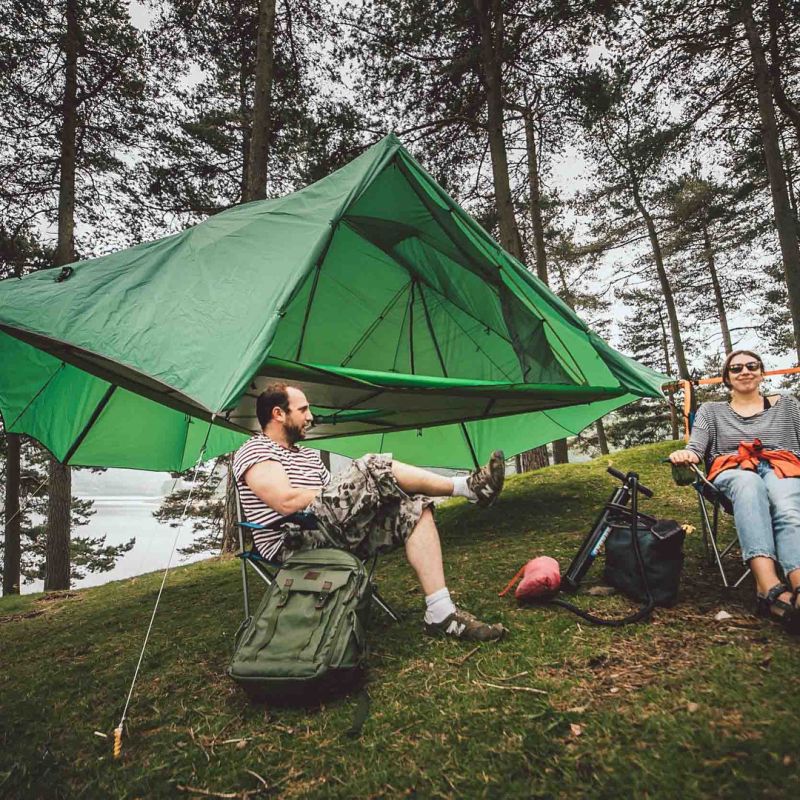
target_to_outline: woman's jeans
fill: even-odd
[[[755,471],[736,469],[725,470],[714,479],[714,484],[732,501],[735,522],[744,562],[758,556],[766,556],[779,563],[786,574],[800,567],[800,478],[792,477],[778,478],[767,461],[760,461]]]

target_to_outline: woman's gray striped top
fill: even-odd
[[[728,402],[710,402],[702,404],[697,412],[687,448],[708,463],[719,455],[735,453],[741,441],[752,441],[759,438],[766,449],[785,449],[800,455],[800,405],[794,396],[784,395],[769,408],[749,417],[742,417],[731,408]]]

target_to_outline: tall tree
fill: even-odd
[[[58,238],[56,248],[55,266],[67,265],[75,261],[75,183],[77,152],[78,102],[78,59],[80,32],[77,0],[66,0],[66,27],[63,39],[64,63],[64,87],[61,108],[58,209]],[[49,468],[47,556],[44,589],[48,590],[69,588],[70,569],[69,559],[71,479],[70,468],[51,456]]]
[[[486,100],[486,128],[491,159],[495,205],[497,215],[501,245],[513,256],[524,263],[525,259],[511,190],[507,150],[504,130],[505,116],[502,74],[503,56],[505,49],[505,21],[502,0],[474,0],[477,26],[479,33],[479,74],[484,88]],[[524,471],[545,466],[549,463],[546,447],[539,447],[522,453],[517,465]]]
[[[274,57],[273,46],[275,26],[275,0],[261,0],[259,6],[255,71],[255,83],[250,143],[245,190],[242,198],[244,202],[266,198],[266,193],[271,97],[272,93]]]
[[[510,152],[521,140],[524,151],[524,131],[511,132],[517,120],[533,109],[533,98],[544,84],[551,93],[560,84],[558,62],[574,45],[587,49],[593,20],[601,4],[544,2],[485,0],[451,0],[433,7],[418,0],[380,1],[363,5],[349,20],[353,31],[351,52],[360,62],[364,74],[360,86],[378,117],[374,127],[392,127],[425,144],[425,159],[436,177],[489,228],[494,228],[503,247],[522,262],[527,259],[520,225],[528,215],[517,200],[530,184],[529,177],[541,176],[541,151],[535,152],[536,162],[529,161],[528,177],[517,178]],[[535,235],[529,254],[538,271],[547,268],[541,256],[541,237]],[[547,463],[545,449],[537,449],[524,459],[537,465]],[[561,113],[562,103],[547,103],[548,115]],[[532,215],[530,225],[538,224]]]
[[[140,176],[152,204],[154,221],[159,225],[165,209],[177,214],[180,221],[196,220],[236,204],[284,194],[319,179],[349,160],[360,148],[359,115],[344,98],[330,96],[322,86],[337,77],[328,53],[332,32],[326,0],[290,1],[278,5],[272,0],[240,2],[192,2],[173,0],[165,4],[159,26],[175,34],[169,45],[184,56],[187,64],[203,71],[196,83],[176,91],[170,102],[170,114],[159,135],[160,149],[151,153]],[[197,473],[190,512],[198,538],[191,549],[209,550],[221,543],[223,552],[236,549],[236,494],[229,458],[213,471],[205,467]],[[181,515],[189,489],[170,494],[156,514],[161,521],[174,520]],[[224,480],[224,492],[217,485]]]
[[[22,463],[21,459],[22,443],[20,435],[6,431],[4,460],[5,467],[4,508],[3,574],[2,595],[18,594],[20,590],[22,520],[20,500]],[[49,262],[49,255],[43,250],[24,220],[10,230],[0,224],[0,278],[19,278],[28,270]]]
[[[64,0],[63,6],[34,1],[10,7],[4,19],[3,75],[0,79],[0,114],[4,145],[0,155],[3,212],[19,219],[21,206],[24,225],[52,221],[58,229],[53,265],[60,266],[76,260],[76,204],[78,196],[87,230],[114,215],[110,179],[127,171],[123,154],[145,126],[142,119],[144,55],[140,38],[128,21],[128,7],[119,0]],[[71,492],[69,469],[54,460],[50,463],[46,589],[68,588],[70,575],[69,554]]]
[[[798,232],[797,219],[792,211],[787,185],[787,178],[781,153],[773,96],[773,86],[760,31],[753,13],[752,0],[742,0],[740,8],[742,20],[750,50],[761,125],[761,134],[774,214],[774,219],[781,251],[795,340],[795,352],[800,363],[800,248],[798,244]]]
[[[745,300],[756,295],[760,281],[757,273],[739,268],[753,257],[753,248],[761,242],[750,221],[754,214],[752,193],[742,194],[735,186],[704,178],[696,165],[692,170],[667,183],[659,200],[663,210],[665,228],[664,249],[674,285],[679,288],[683,303],[696,323],[707,323],[718,330],[711,335],[714,340],[718,335],[724,354],[732,351],[737,331],[731,323],[731,314],[742,309]]]
[[[674,158],[684,132],[683,126],[660,111],[658,96],[653,87],[638,85],[629,67],[618,61],[605,70],[599,68],[586,73],[577,88],[582,95],[586,110],[587,150],[594,163],[599,186],[590,193],[589,200],[607,214],[614,214],[611,236],[628,235],[638,227],[643,227],[651,249],[652,262],[664,303],[678,374],[683,378],[689,378],[689,373],[673,289],[666,267],[661,239],[654,209],[654,197],[664,178],[662,170]],[[610,236],[607,226],[603,235]]]
[[[674,102],[681,106],[685,121],[706,142],[711,158],[727,150],[733,163],[749,164],[755,191],[767,189],[770,200],[762,204],[764,210],[772,207],[771,222],[779,249],[794,341],[791,346],[795,358],[800,357],[797,334],[800,329],[800,257],[797,240],[797,217],[792,198],[796,195],[797,177],[786,170],[797,153],[797,138],[783,135],[781,122],[793,125],[792,98],[797,96],[797,51],[797,13],[791,0],[741,0],[732,4],[723,0],[681,0],[668,4],[642,0],[634,9],[636,30],[641,34],[640,54],[649,51],[647,59],[673,88]],[[775,104],[783,107],[784,121],[777,119]],[[753,146],[754,138],[758,142],[757,153]]]

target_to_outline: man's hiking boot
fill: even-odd
[[[490,506],[498,497],[503,487],[505,474],[505,460],[503,451],[495,450],[487,464],[473,471],[467,478],[467,487],[475,496],[477,505],[481,507]]]
[[[480,642],[498,640],[503,636],[506,630],[501,623],[489,624],[481,621],[467,611],[457,608],[456,611],[439,623],[424,623],[424,630],[426,634],[433,636],[449,636],[468,641],[476,641]]]

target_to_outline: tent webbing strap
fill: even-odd
[[[413,313],[414,291],[414,279],[412,276],[409,287],[408,299],[404,313],[402,322],[399,329],[398,338],[392,363],[392,367],[391,371],[396,371],[399,354],[403,339],[403,332],[408,321],[409,323],[409,358],[412,375],[414,373],[413,334]]]
[[[413,333],[414,325],[414,311],[415,293],[416,281],[412,281],[408,308],[409,328],[409,349],[410,369],[412,374],[415,374],[414,343],[414,337]]]
[[[38,398],[47,388],[56,376],[66,367],[66,363],[62,361],[57,369],[51,374],[47,380],[32,397],[22,410],[17,416],[11,424],[6,427],[7,432],[13,432],[13,428],[16,424]]]
[[[119,758],[121,754],[121,743],[126,717],[145,652],[153,626],[154,621],[170,568],[179,537],[182,531],[182,526],[190,506],[195,487],[195,483],[205,452],[212,425],[210,422],[209,427],[199,453],[192,479],[192,484],[189,491],[178,523],[170,552],[145,636],[120,720],[114,731],[114,758]],[[203,483],[203,488],[213,475],[216,469],[218,460]],[[176,478],[173,488],[177,484],[178,478]]]
[[[18,516],[26,511],[40,491],[49,481],[49,477],[48,475],[28,497],[25,505],[18,508],[8,519],[4,521],[4,534],[7,529],[9,524]]]
[[[448,377],[447,369],[438,342],[436,338],[425,295],[421,283],[419,287],[419,292],[429,331],[444,377]],[[459,423],[464,438],[468,446],[472,460],[476,469],[481,467],[464,421]]]
[[[340,367],[346,367],[355,356],[361,348],[368,340],[372,334],[384,320],[388,314],[411,285],[411,281],[408,283],[404,284],[390,299],[386,305],[381,309],[378,315],[366,328],[360,337],[352,347],[349,352],[340,363]]]
[[[336,224],[334,224],[322,251],[317,260],[314,270],[314,276],[306,307],[302,326],[298,342],[295,360],[299,361],[304,341],[306,329],[310,315],[313,302],[316,292],[322,267],[333,240],[336,230]],[[298,288],[302,285],[303,281],[299,281]]]

